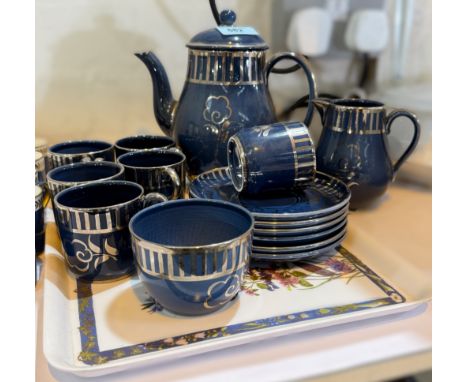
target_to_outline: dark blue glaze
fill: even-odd
[[[183,198],[185,194],[186,164],[186,160],[185,155],[178,149],[172,148],[170,149],[155,149],[130,152],[120,156],[117,160],[119,164],[123,165],[126,180],[138,183],[144,188],[145,193],[158,192],[171,199]]]
[[[306,186],[311,184],[315,173],[315,153],[313,144],[306,126],[298,121],[288,123],[278,123],[243,129],[231,138],[228,143],[228,161],[232,182],[237,191],[252,195],[268,191],[287,190]]]
[[[131,273],[134,269],[128,225],[131,217],[144,207],[146,203],[141,186],[135,183],[122,181],[102,181],[71,187],[58,193],[54,200],[56,211],[55,215],[67,262],[70,270],[77,278],[91,280],[103,280],[115,278]]]
[[[351,188],[352,195],[351,202],[351,208],[362,208],[374,203],[386,190],[401,165],[414,150],[419,140],[420,128],[417,118],[412,114],[403,110],[397,110],[387,115],[384,105],[376,101],[364,100],[335,100],[331,101],[318,99],[314,101],[322,117],[323,128],[317,149],[317,169],[335,176],[347,183]],[[412,122],[414,127],[414,136],[409,146],[397,162],[392,164],[388,152],[387,136],[390,132],[390,128],[393,121],[400,116],[408,117]]]
[[[236,297],[240,289],[238,280],[243,279],[244,275],[248,268],[248,265],[228,276],[211,279],[207,281],[181,282],[162,279],[151,275],[143,271],[141,267],[137,265],[138,275],[143,285],[150,295],[154,297],[159,304],[169,311],[177,314],[189,316],[204,315],[217,311],[230,301]],[[220,286],[215,288],[208,297],[207,290],[215,283]],[[235,293],[226,298],[226,293],[231,289],[236,289]],[[214,308],[209,308],[202,306],[205,302]]]
[[[130,223],[134,255],[140,279],[151,296],[162,306],[169,311],[183,315],[199,315],[211,313],[221,308],[235,297],[239,291],[250,259],[253,224],[253,217],[244,209],[229,203],[205,200],[178,200],[147,208],[134,216]]]
[[[187,156],[189,171],[194,175],[215,168],[227,166],[227,143],[229,138],[243,128],[264,124],[268,124],[275,121],[272,102],[265,85],[238,86],[230,87],[227,95],[223,87],[188,83],[184,88],[174,123],[175,138],[178,144]]]
[[[307,62],[302,58],[291,53],[282,53],[275,56],[266,64],[265,57],[266,46],[259,36],[244,34],[223,35],[217,28],[197,35],[188,45],[189,49],[187,77],[179,102],[174,101],[167,76],[163,66],[156,56],[151,52],[136,54],[144,63],[150,72],[153,83],[154,111],[159,125],[165,133],[174,137],[178,145],[186,155],[190,174],[195,175],[214,168],[227,165],[226,151],[228,139],[243,128],[273,123],[276,119],[274,108],[268,89],[268,77],[274,65],[281,60],[294,60],[305,72],[309,87],[309,106],[304,123],[309,126],[312,116],[313,109],[311,101],[315,96],[315,83]]]
[[[48,164],[50,169],[68,164],[79,162],[100,161],[108,161],[113,162],[115,158],[114,146],[108,142],[93,140],[84,140],[80,141],[70,141],[59,143],[49,147],[48,152]]]
[[[132,136],[119,139],[115,144],[115,149],[117,158],[122,155],[129,152],[145,150],[152,149],[167,149],[176,146],[175,141],[171,138],[167,136],[145,135],[140,135],[136,136]]]
[[[232,26],[235,22],[237,18],[236,14],[233,10],[227,9],[222,11],[221,10],[220,17],[221,25]]]
[[[345,206],[349,200],[350,192],[347,186],[339,180],[322,173],[317,173],[311,186],[305,189],[298,189],[255,196],[241,195],[234,189],[228,169],[224,168],[202,174],[193,181],[190,187],[190,196],[196,198],[222,200],[240,205],[247,209],[262,220],[274,221],[276,217],[283,221],[288,220],[295,221],[299,218],[308,218],[322,216],[338,210]]]

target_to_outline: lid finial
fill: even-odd
[[[231,26],[235,23],[236,19],[236,13],[232,10],[228,10],[223,10],[220,14],[221,25]]]

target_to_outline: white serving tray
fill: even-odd
[[[91,284],[79,283],[68,274],[60,250],[61,246],[54,225],[48,225],[44,275],[44,353],[50,365],[57,369],[86,377],[103,375],[264,339],[407,311],[428,301],[431,295],[431,283],[422,273],[393,254],[388,252],[363,233],[352,228],[340,251],[319,260],[296,263],[284,263],[271,266],[261,265],[252,269],[244,285],[244,289],[232,303],[214,314],[201,317],[181,317],[161,311],[149,298],[136,276],[112,282]]]

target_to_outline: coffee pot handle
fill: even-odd
[[[294,53],[290,52],[285,52],[276,54],[267,62],[266,67],[266,81],[268,87],[268,78],[274,67],[279,61],[284,60],[293,60],[302,68],[306,75],[309,89],[307,107],[308,107],[306,115],[304,119],[304,125],[309,126],[312,120],[313,114],[314,109],[312,101],[316,96],[316,88],[315,83],[314,76],[311,70],[309,62],[300,56]]]
[[[412,153],[416,147],[418,143],[420,136],[420,125],[419,121],[415,115],[405,110],[398,109],[393,111],[386,117],[385,122],[385,129],[388,136],[391,132],[391,127],[396,118],[405,117],[411,120],[414,128],[414,133],[411,141],[408,147],[401,156],[392,167],[395,174],[404,162],[405,162]]]

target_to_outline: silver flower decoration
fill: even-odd
[[[105,239],[104,244],[104,250],[102,253],[100,247],[92,242],[91,238],[89,235],[87,244],[80,240],[74,239],[71,244],[78,245],[78,249],[76,251],[76,257],[80,262],[77,264],[69,264],[73,267],[83,272],[88,271],[91,264],[93,265],[95,269],[101,264],[111,259],[115,261],[117,260],[116,257],[118,253],[118,250],[109,244],[108,239]]]

